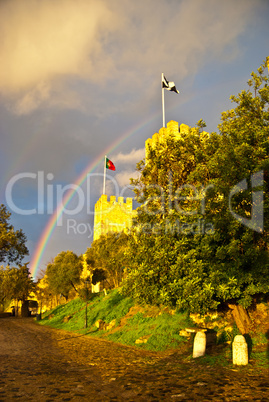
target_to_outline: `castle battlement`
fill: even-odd
[[[182,133],[185,133],[184,134],[189,132],[189,126],[185,124],[181,124],[179,129],[179,125],[178,122],[171,120],[171,121],[167,123],[167,127],[163,127],[156,133],[152,136],[152,138],[147,139],[145,143],[146,158],[147,160],[147,155],[149,150],[149,146],[154,149],[156,147],[157,143],[164,143],[168,136],[173,136],[177,138],[180,138]]]
[[[110,200],[108,200],[108,196],[103,194],[97,202],[96,201],[95,208],[95,213],[109,212],[107,211],[116,207],[114,206],[118,206],[121,208],[126,210],[127,211],[132,211],[132,198],[128,197],[126,198],[126,202],[124,202],[124,197],[118,197],[117,201],[116,196],[112,195],[110,196]]]
[[[103,194],[95,204],[94,225],[94,240],[98,239],[101,235],[110,232],[117,232],[124,231],[131,227],[132,219],[134,215],[135,211],[133,211],[132,198],[128,197],[126,198],[126,202],[124,202],[124,197],[118,197],[118,201],[116,196],[112,195],[108,201],[108,196]]]
[[[149,153],[151,148],[152,149],[156,148],[157,144],[160,143],[165,143],[168,137],[173,137],[177,139],[178,139],[182,138],[182,134],[188,134],[190,130],[195,130],[194,128],[190,128],[188,125],[184,124],[180,124],[180,127],[178,122],[171,120],[171,121],[167,123],[167,127],[162,127],[157,133],[153,134],[152,138],[147,139],[145,143],[145,158],[146,162],[149,158]],[[202,134],[207,134],[204,130]]]

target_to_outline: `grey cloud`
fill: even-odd
[[[100,104],[99,111],[104,105],[104,93],[109,96],[115,95],[119,102],[121,94],[129,96],[132,103],[132,92],[135,88],[145,92],[147,86],[153,86],[157,70],[159,75],[162,70],[181,79],[198,71],[201,66],[217,56],[225,62],[234,57],[240,50],[237,44],[237,38],[243,33],[259,3],[248,0],[217,2],[213,0],[172,1],[167,8],[167,1],[103,1],[46,0],[39,2],[32,0],[21,2],[12,0],[2,3],[0,9],[0,20],[2,43],[0,47],[0,55],[2,62],[0,74],[0,86],[2,94],[10,101],[14,103],[13,110],[19,114],[29,113],[41,106],[79,108],[83,108],[84,103],[90,102],[91,94],[84,93],[85,100],[78,99],[76,85],[70,86],[70,78],[92,83],[96,86],[95,101]]]

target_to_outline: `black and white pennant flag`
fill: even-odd
[[[164,88],[170,91],[173,91],[179,94],[179,92],[176,88],[175,83],[167,80],[163,74],[162,77],[162,88]]]

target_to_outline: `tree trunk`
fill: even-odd
[[[78,292],[75,286],[72,281],[70,281],[71,285],[75,291],[77,294]]]
[[[28,317],[29,315],[29,302],[28,300],[24,300],[22,301],[21,312],[21,317]]]
[[[233,317],[235,321],[238,328],[242,335],[246,334],[250,331],[249,330],[251,323],[246,309],[239,305],[233,304],[228,304],[228,306],[232,311]]]

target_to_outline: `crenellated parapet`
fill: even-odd
[[[149,158],[149,155],[150,149],[155,149],[158,144],[164,144],[166,143],[168,138],[171,137],[178,139],[182,138],[182,134],[187,134],[191,131],[196,130],[195,128],[191,128],[187,125],[182,123],[180,127],[178,122],[171,120],[171,121],[167,123],[167,127],[162,127],[157,133],[153,134],[152,138],[147,139],[145,143],[145,157],[146,163]],[[202,132],[206,134],[208,133],[204,132]]]
[[[108,196],[103,194],[100,198],[95,204],[94,227],[94,240],[98,239],[101,235],[110,232],[117,232],[124,231],[131,227],[132,219],[134,215],[135,211],[133,211],[132,200],[130,197],[126,198],[126,202],[124,202],[124,197],[120,197],[112,196],[108,200]]]
[[[167,139],[168,136],[171,136],[180,137],[180,134],[178,122],[171,120],[173,121],[171,121],[167,123],[167,127],[162,127],[157,133],[153,134],[152,138],[147,139],[145,143],[145,151],[146,161],[147,159],[148,154],[149,150],[149,147],[154,149],[158,143],[164,143]],[[181,126],[188,127],[188,126],[182,124]]]

